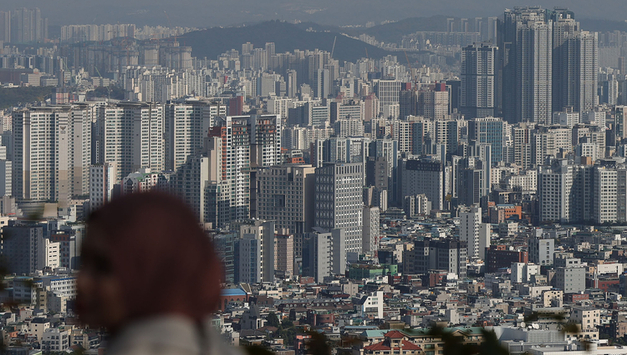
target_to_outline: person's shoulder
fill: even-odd
[[[114,337],[107,352],[107,355],[138,355],[151,354],[158,355],[181,354],[183,355],[190,354],[196,355],[200,353],[201,346],[199,341],[198,332],[194,329],[193,323],[182,317],[174,316],[162,316],[144,320],[131,324]]]
[[[112,349],[105,354],[108,355],[198,355],[200,352],[198,347],[194,349],[186,347],[182,347],[166,343],[144,342],[139,341],[126,344],[123,346]]]

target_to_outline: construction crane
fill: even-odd
[[[332,47],[332,51],[331,52],[330,57],[333,58],[334,51],[336,43],[337,37],[336,35],[334,38],[334,39]]]
[[[367,47],[363,47],[365,48],[366,58],[369,62],[369,57],[367,49]],[[373,65],[373,69],[376,71],[378,71],[378,69],[376,65],[377,64]]]
[[[174,29],[171,24],[171,22],[169,16],[165,10],[164,9],[164,13],[168,22],[168,27],[174,30]],[[178,32],[174,31],[174,43],[178,42],[177,41],[177,33]]]
[[[103,82],[104,77],[102,75],[99,71],[98,66],[96,65],[94,66],[97,72],[100,77],[101,82]],[[107,102],[111,100],[110,86],[107,86],[108,96],[108,100]]]

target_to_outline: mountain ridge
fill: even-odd
[[[178,41],[183,45],[192,46],[192,56],[200,58],[216,59],[219,55],[231,49],[241,50],[242,43],[251,42],[256,48],[263,48],[267,42],[274,42],[276,53],[293,52],[294,49],[307,50],[321,49],[331,52],[335,38],[337,37],[334,53],[334,59],[356,62],[355,61],[367,55],[372,58],[380,58],[390,53],[382,49],[344,35],[338,32],[322,32],[308,31],[297,26],[283,21],[274,20],[262,22],[254,25],[234,27],[214,27],[209,29],[191,32],[178,37]]]

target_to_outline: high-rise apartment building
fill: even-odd
[[[418,93],[418,102],[417,104],[418,114],[423,116],[428,119],[433,120],[446,120],[449,113],[449,93],[445,83],[437,83],[434,85],[426,89],[422,90]]]
[[[598,224],[609,223],[615,223],[618,218],[617,204],[618,194],[618,181],[619,175],[617,170],[603,166],[595,166],[594,171],[592,200],[593,204],[593,214],[594,222]]]
[[[216,119],[216,127],[212,128],[210,136],[220,137],[222,141],[221,145],[221,180],[228,182],[230,196],[228,196],[230,215],[229,219],[233,220],[249,218],[251,205],[250,186],[250,169],[258,167],[269,167],[281,164],[281,119],[278,115],[265,114],[263,115],[252,115],[220,117]]]
[[[312,276],[316,282],[320,283],[324,282],[324,278],[334,275],[341,275],[345,274],[346,268],[346,240],[344,228],[339,229],[327,230],[323,228],[314,227],[313,231],[307,234],[303,247],[303,276]]]
[[[553,24],[553,37],[552,41],[553,61],[553,105],[552,109],[554,112],[559,111],[563,111],[567,107],[573,107],[575,103],[574,90],[578,81],[576,77],[577,62],[578,56],[573,42],[580,29],[580,24],[574,18],[574,13],[565,9],[558,9],[550,15]],[[569,83],[565,85],[559,85],[563,83]]]
[[[31,223],[25,223],[21,224],[15,223],[2,227],[2,248],[0,252],[3,258],[7,263],[8,272],[18,274],[30,274],[42,269],[47,265],[46,262],[47,244],[48,240],[44,238],[43,226]]]
[[[538,167],[538,187],[537,191],[539,200],[539,222],[554,221],[560,221],[561,223],[589,221],[593,218],[593,177],[594,172],[592,166],[586,166],[570,164],[565,160],[554,160],[548,165],[542,165]]]
[[[373,252],[378,250],[379,244],[380,215],[380,211],[379,207],[373,206],[364,206],[363,213],[363,217],[364,225],[362,231],[362,252]]]
[[[321,98],[327,98],[331,94],[331,90],[332,84],[330,80],[330,73],[328,69],[318,69],[314,71],[314,93],[316,97]]]
[[[490,177],[491,166],[489,160],[489,156],[490,146],[486,144],[480,144],[480,148],[484,148],[488,159],[482,158],[478,156],[472,156],[460,160],[455,169],[456,174],[455,178],[457,187],[456,189],[460,204],[471,206],[475,204],[479,204],[487,209],[487,199],[491,188]]]
[[[614,107],[614,113],[615,119],[614,132],[617,139],[622,139],[627,138],[627,106],[620,105]]]
[[[406,89],[402,87],[403,90],[399,92],[399,119],[406,120],[408,116],[417,115],[418,113],[418,92],[410,89]]]
[[[25,8],[21,8],[16,10],[11,11],[11,20],[10,24],[11,28],[10,35],[11,39],[11,43],[29,43],[42,41],[48,37],[48,18],[41,18],[41,12],[39,8],[35,8],[29,9]]]
[[[261,220],[256,220],[249,223],[244,223],[239,226],[240,236],[238,248],[238,258],[237,263],[239,271],[239,279],[235,282],[247,283],[251,284],[265,282],[274,282],[275,253],[275,231],[274,222]]]
[[[205,153],[188,156],[185,164],[181,165],[171,177],[170,183],[172,192],[186,201],[202,223],[211,224],[214,228],[223,226],[231,220],[231,210],[230,206],[231,188],[228,180],[223,179],[222,168],[222,150],[223,146],[221,137],[207,137],[205,141]]]
[[[401,176],[401,196],[409,196],[413,195],[424,194],[429,201],[431,201],[433,209],[441,210],[445,209],[444,200],[446,189],[444,174],[444,166],[440,161],[418,160],[407,160],[403,159],[401,162],[400,172]]]
[[[111,200],[113,196],[116,183],[120,183],[116,179],[116,175],[117,175],[115,163],[104,163],[106,164],[91,165],[89,172],[89,176],[90,182],[89,186],[90,190],[89,197],[89,208],[92,212],[98,209]]]
[[[9,159],[7,159],[7,146],[0,146],[0,197],[5,196],[13,196],[13,190],[12,186],[13,182],[12,180],[13,168],[13,162]]]
[[[99,123],[102,126],[99,151],[103,151],[103,162],[117,163],[117,173],[116,180],[120,181],[124,177],[143,168],[149,168],[155,171],[159,171],[165,169],[164,138],[164,106],[160,104],[132,102],[124,102],[102,108],[98,117]]]
[[[572,150],[573,145],[572,130],[566,127],[554,126],[537,126],[531,137],[532,164],[539,165],[543,164],[547,156],[558,157],[561,152],[566,152]]]
[[[414,218],[420,215],[425,215],[430,213],[431,207],[431,203],[428,199],[425,194],[420,194],[416,195],[404,196],[403,207],[406,215],[410,218]]]
[[[379,100],[380,108],[381,111],[384,111],[386,106],[395,105],[399,105],[399,96],[401,89],[402,82],[394,80],[380,80],[375,83],[375,92],[376,96]]]
[[[551,122],[552,106],[552,56],[553,22],[548,18],[546,10],[536,7],[518,7],[513,10],[509,9],[505,11],[500,37],[499,46],[502,56],[500,60],[503,67],[502,86],[502,110],[505,119],[510,122],[526,122],[547,123]]]
[[[224,270],[224,283],[234,283],[236,280],[236,274],[239,274],[239,266],[236,262],[236,257],[239,253],[239,243],[238,245],[239,237],[238,232],[231,232],[227,233],[224,233],[213,235],[213,240],[215,251],[222,261]]]
[[[497,47],[491,44],[475,44],[464,47],[462,51],[461,74],[461,112],[468,118],[472,118],[492,116],[495,114],[496,90],[496,71]]]
[[[0,41],[4,42],[5,43],[9,43],[11,40],[11,15],[10,11],[0,11]]]
[[[553,221],[568,222],[572,219],[571,212],[572,197],[573,181],[573,173],[574,167],[568,165],[565,161],[560,161],[561,164],[555,164],[549,167],[540,166],[538,172],[539,221]]]
[[[89,194],[89,169],[91,158],[91,117],[88,110],[81,106],[63,106],[61,107],[43,107],[18,110],[13,113],[13,188],[14,196],[18,199],[27,199],[45,201],[57,201],[63,205],[69,201],[73,196]]]
[[[524,169],[529,169],[532,165],[532,141],[533,129],[532,125],[528,125],[527,123],[521,123],[511,127],[511,132],[513,147],[513,162]]]
[[[473,140],[479,143],[486,143],[491,145],[491,159],[490,163],[494,165],[499,162],[503,161],[504,134],[505,135],[504,123],[502,119],[493,117],[486,117],[482,118],[478,118],[468,121],[468,134],[469,140]]]
[[[184,101],[168,103],[165,107],[164,135],[165,137],[165,169],[170,170],[175,170],[185,162],[188,156],[199,153],[203,146],[204,138],[208,135],[209,129],[215,125],[215,117],[219,116],[223,116],[227,114],[227,109],[226,105],[214,104],[205,101],[193,100],[188,100]]]
[[[466,243],[468,247],[468,258],[477,258],[485,261],[485,252],[486,248],[490,247],[490,242],[491,232],[490,225],[486,223],[482,223],[482,208],[474,206],[467,211],[462,212],[460,216],[460,240]]]
[[[363,204],[363,163],[327,163],[316,169],[315,174],[315,226],[330,230],[337,229],[343,229],[345,234],[345,251],[347,255],[355,257],[362,252]]]
[[[286,278],[294,275],[294,235],[275,235],[275,267],[274,265],[275,272]]]
[[[551,13],[553,25],[553,111],[561,111],[570,106],[575,112],[583,112],[592,110],[597,103],[598,46],[598,39],[597,34],[581,30],[579,22],[575,21],[573,12],[565,9],[557,9]]]
[[[574,12],[561,8],[547,10],[536,7],[517,7],[512,10],[506,10],[499,37],[500,62],[503,74],[499,84],[502,89],[502,101],[498,102],[505,118],[510,122],[533,122],[546,124],[550,122],[551,113],[571,108],[577,113],[592,110],[597,103],[598,40],[597,34],[580,30],[580,23],[574,20]]]
[[[310,165],[289,164],[259,169],[257,173],[257,218],[275,221],[277,230],[286,229],[291,233],[297,234],[310,232],[314,224],[314,198],[315,168]]]

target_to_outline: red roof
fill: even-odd
[[[403,350],[420,350],[421,348],[417,345],[411,342],[406,340],[402,340],[402,346]]]
[[[365,350],[375,351],[386,350],[391,350],[390,346],[384,345],[384,342],[380,342],[375,344],[374,344],[364,347]]]
[[[388,338],[396,339],[403,338],[406,336],[404,334],[397,330],[393,330],[388,332],[384,335],[387,339]]]
[[[421,350],[421,348],[417,345],[409,341],[403,340],[401,341],[402,347],[397,347],[391,348],[390,346],[384,345],[385,341],[374,344],[364,347],[365,350],[372,351],[396,350],[402,350],[406,351]]]

